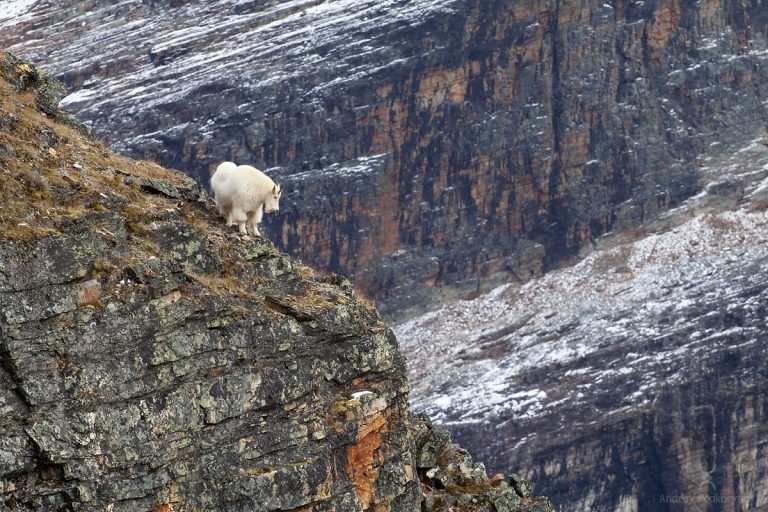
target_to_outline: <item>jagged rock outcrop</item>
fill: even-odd
[[[509,482],[505,480],[503,474],[498,473],[489,478],[482,464],[474,464],[467,451],[452,442],[448,429],[433,425],[424,415],[417,415],[413,420],[416,451],[416,464],[424,493],[422,510],[431,511],[479,509],[498,512],[514,511],[520,508],[532,512],[545,512],[553,510],[549,499],[532,497],[532,487],[517,474],[510,475]]]
[[[462,0],[291,1],[243,2],[228,0],[89,3],[39,0],[24,14],[2,23],[0,42],[39,62],[77,91],[65,101],[116,149],[133,155],[148,156],[205,178],[213,162],[230,158],[270,168],[288,184],[288,206],[267,230],[280,246],[314,265],[349,275],[390,314],[458,291],[473,292],[510,277],[524,280],[558,264],[605,232],[636,226],[699,191],[697,165],[764,132],[768,78],[766,16],[762,2],[653,0],[504,1]],[[131,45],[125,45],[122,19],[129,22]]]
[[[349,280],[336,275],[321,275],[278,251],[266,238],[243,240],[226,231],[204,189],[188,177],[153,164],[121,158],[88,139],[68,115],[54,108],[56,84],[29,64],[2,53],[0,57],[0,335],[0,510],[164,511],[398,511],[445,510],[422,493],[419,472],[456,461],[472,474],[453,493],[467,511],[551,511],[547,500],[530,500],[497,483],[491,491],[484,470],[454,448],[433,464],[427,460],[423,420],[410,423],[405,362],[392,333],[372,306],[357,296]]]
[[[768,505],[768,473],[766,443],[768,436],[768,325],[768,151],[762,139],[705,170],[711,181],[703,191],[657,223],[644,226],[645,232],[604,238],[596,250],[577,263],[520,286],[506,285],[473,300],[458,302],[394,328],[410,363],[413,406],[449,429],[460,444],[468,448],[491,469],[518,470],[562,512],[672,512],[741,512],[765,510]]]

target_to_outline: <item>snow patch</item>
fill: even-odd
[[[34,5],[39,0],[2,0],[0,3],[0,21],[9,20],[13,18],[17,18],[29,12]]]

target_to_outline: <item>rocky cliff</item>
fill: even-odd
[[[63,87],[28,63],[0,54],[0,315],[0,510],[57,511],[418,511],[551,512],[549,501],[535,498],[516,476],[508,482],[500,474],[491,478],[441,429],[408,414],[408,386],[403,358],[393,334],[370,304],[358,297],[349,281],[337,275],[321,275],[276,250],[266,238],[243,240],[225,230],[203,188],[181,173],[121,157],[85,137],[88,130],[56,107]]]
[[[84,2],[39,0],[26,2],[26,10],[1,22],[0,42],[41,63],[76,91],[64,101],[114,148],[125,153],[152,158],[206,179],[211,164],[224,158],[251,162],[281,177],[290,190],[287,210],[266,229],[282,248],[316,266],[347,274],[391,314],[454,292],[476,291],[509,278],[527,279],[565,260],[603,233],[639,224],[699,191],[697,165],[764,133],[768,76],[767,15],[762,1],[598,0],[485,1],[475,0],[278,1],[254,2],[229,0]]]
[[[702,171],[711,180],[699,195],[631,236],[606,236],[584,260],[521,286],[506,285],[470,301],[460,301],[395,328],[408,356],[413,383],[412,405],[448,427],[457,439],[493,468],[519,468],[561,511],[638,512],[762,511],[768,507],[768,354],[766,317],[768,312],[768,152],[763,139]]]

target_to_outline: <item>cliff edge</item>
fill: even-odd
[[[0,367],[0,508],[15,510],[169,511],[174,510],[416,511],[420,510],[549,511],[552,507],[546,499],[534,499],[522,481],[486,476],[485,470],[424,417],[410,417],[405,362],[395,338],[374,309],[342,276],[321,274],[282,254],[266,238],[241,239],[227,231],[201,185],[177,172],[121,157],[88,138],[86,129],[56,106],[64,88],[28,63],[2,53],[0,63]]]

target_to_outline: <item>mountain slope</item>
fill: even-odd
[[[368,302],[359,298],[348,280],[337,275],[321,275],[278,251],[266,238],[241,239],[227,233],[209,197],[199,185],[179,172],[119,156],[84,136],[87,130],[55,106],[63,86],[28,63],[0,53],[0,330],[0,510],[165,511],[437,511],[454,504],[470,511],[549,512],[552,505],[498,476],[491,478],[441,429],[409,414],[405,360],[391,331]]]
[[[580,262],[520,286],[506,285],[473,300],[457,302],[395,328],[410,364],[413,406],[439,421],[492,468],[518,468],[563,511],[734,511],[763,510],[768,504],[768,469],[765,465],[768,430],[768,352],[766,324],[768,292],[768,149],[758,141],[708,169],[712,181],[700,194],[643,231],[606,237]]]
[[[558,264],[604,233],[642,223],[700,191],[698,164],[709,156],[725,155],[765,132],[768,74],[768,19],[760,2],[658,0],[495,2],[472,0],[392,0],[368,2],[302,0],[257,2],[228,0],[143,2],[127,0],[87,4],[38,0],[26,14],[1,22],[0,42],[41,63],[76,90],[65,102],[116,150],[157,160],[206,179],[211,164],[226,158],[266,167],[289,186],[285,210],[267,229],[283,248],[318,267],[345,272],[391,314],[447,296],[481,290],[509,279],[526,279]]]

